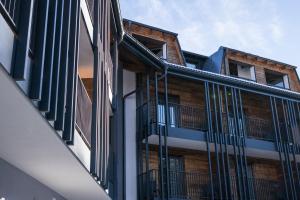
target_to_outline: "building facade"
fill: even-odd
[[[126,190],[130,194],[138,193],[132,199],[282,199],[299,199],[299,119],[299,80],[295,67],[259,56],[221,46],[212,56],[205,56],[181,50],[180,44],[175,33],[125,19],[124,24],[125,34],[123,43],[120,49],[120,58],[124,71],[123,87],[132,87],[125,92],[135,91],[130,98],[126,99],[125,118],[126,127],[137,127],[125,130],[126,137],[131,137],[136,147],[130,155],[136,152],[136,158],[126,157],[128,167],[136,160],[136,174],[137,180],[131,181],[131,185],[138,185],[132,191]],[[136,120],[131,120],[134,111]],[[122,49],[127,47],[128,51]],[[127,146],[133,143],[128,142]],[[127,53],[131,50],[132,54]]]
[[[123,194],[113,180],[117,177],[124,177],[113,171],[123,172],[116,167],[123,158],[119,158],[123,150],[115,147],[119,139],[111,134],[111,124],[115,123],[114,106],[114,98],[116,94],[116,79],[115,75],[118,63],[118,45],[122,39],[122,28],[118,1],[102,0],[97,1],[73,0],[64,0],[60,1],[50,0],[41,1],[35,0],[17,0],[7,1],[0,1],[0,40],[1,98],[0,131],[1,135],[0,191],[0,199],[112,199],[120,199],[112,194]]]
[[[295,66],[226,47],[221,47],[212,55],[206,56],[182,50],[176,33],[122,18],[117,0],[65,0],[61,1],[47,0],[43,1],[31,0],[0,0],[0,87],[1,91],[0,108],[0,199],[89,199],[144,200],[167,199],[171,200],[226,199],[300,199],[300,83]]]

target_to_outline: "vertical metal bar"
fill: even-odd
[[[286,126],[287,133],[288,137],[288,141],[289,141],[286,145],[288,160],[289,168],[291,176],[292,186],[292,188],[294,191],[295,198],[297,199],[297,192],[295,184],[294,175],[290,158],[290,146],[294,147],[293,134],[292,126],[293,122],[292,122],[290,117],[289,102],[288,100],[285,101],[286,105],[286,107],[283,100],[283,105],[285,106],[284,111],[284,117]],[[292,153],[294,153],[293,151]]]
[[[67,0],[65,6],[65,13],[63,25],[63,38],[62,42],[63,42],[62,46],[61,59],[60,66],[61,64],[60,71],[59,84],[58,97],[57,114],[57,118],[54,124],[56,130],[63,130],[65,121],[65,106],[66,102],[67,82],[68,72],[67,70],[69,61],[69,57],[68,54],[70,45],[69,41],[70,35],[70,23],[72,2],[71,0]]]
[[[206,134],[206,144],[207,148],[208,164],[209,171],[210,183],[210,193],[211,199],[214,199],[214,187],[213,178],[212,167],[210,151],[210,143],[211,127],[212,119],[211,121],[210,101],[210,97],[209,86],[208,82],[206,82],[204,83],[205,89],[205,94],[206,106],[207,122],[208,130]]]
[[[159,135],[159,150],[158,154],[159,158],[159,171],[160,189],[160,196],[162,200],[165,199],[164,190],[164,184],[163,171],[163,167],[162,156],[163,158],[162,151],[162,138],[161,131],[159,125],[159,113],[158,109],[159,109],[158,103],[159,105],[158,98],[158,75],[156,71],[155,74],[155,99],[156,117],[156,131]]]
[[[100,152],[99,150],[100,156],[99,168],[100,180],[103,185],[104,180],[105,166],[105,161],[104,157],[105,151],[105,134],[104,136],[105,128],[105,122],[106,124],[105,113],[106,95],[106,91],[107,87],[106,86],[106,82],[105,67],[105,60],[102,58],[103,59],[101,69],[100,68],[101,73],[100,78],[100,83],[101,81],[99,88],[100,88],[99,97],[97,98],[101,99],[100,109],[99,115],[100,113],[99,119],[103,119],[105,120],[100,120],[100,132],[97,134],[99,134],[100,142]]]
[[[145,139],[146,145],[146,171],[147,175],[146,182],[146,186],[147,200],[150,200],[150,195],[149,191],[150,183],[149,164],[149,147],[148,138],[150,134],[151,129],[150,128],[151,124],[150,123],[150,89],[150,76],[148,71],[147,75],[146,79],[147,79],[146,87],[147,99],[147,134]]]
[[[247,181],[247,164],[245,152],[245,136],[243,132],[243,127],[244,129],[243,123],[243,111],[241,102],[239,96],[238,97],[239,93],[238,94],[239,89],[235,89],[234,91],[235,99],[235,105],[237,116],[237,123],[238,127],[237,132],[238,130],[239,143],[238,147],[239,155],[240,166],[241,170],[243,187],[243,194],[245,197],[246,200],[247,198],[247,196],[251,193],[247,190],[249,189]],[[242,121],[240,124],[241,119]]]
[[[73,78],[74,84],[73,101],[73,109],[72,107],[73,112],[72,119],[71,119],[73,123],[70,130],[73,135],[72,137],[74,137],[75,126],[76,122],[76,118],[77,102],[77,93],[78,77],[79,79],[78,72],[79,52],[79,48],[80,32],[81,28],[80,25],[81,9],[80,4],[80,0],[78,2],[78,11],[77,24],[77,28],[76,32],[77,38],[75,48],[76,49],[75,52],[75,70]]]
[[[55,34],[56,30],[57,14],[57,10],[58,2],[56,1],[51,1],[49,7],[49,13],[48,22],[49,20],[48,32],[46,42],[45,64],[44,71],[44,75],[42,87],[42,91],[41,100],[39,103],[39,108],[41,111],[48,112],[50,108],[50,104],[52,83],[52,78],[54,59],[55,47],[55,43],[57,35]]]
[[[169,166],[168,151],[168,147],[167,140],[169,128],[169,113],[168,96],[168,72],[166,67],[165,69],[164,80],[164,84],[165,102],[165,123],[164,140],[164,147],[165,153],[164,151],[165,157],[166,175],[166,188],[167,186],[166,193],[166,199],[168,200],[169,198],[170,185],[169,184]]]
[[[240,199],[243,199],[243,189],[240,182],[241,181],[240,178],[241,178],[240,171],[239,159],[236,151],[236,146],[240,145],[238,144],[237,143],[237,131],[238,127],[237,123],[237,119],[235,107],[235,99],[234,90],[235,89],[231,88],[231,100],[233,113],[234,129],[233,143],[233,147],[235,159],[235,165],[236,179],[238,187],[238,194]]]
[[[296,199],[296,190],[293,175],[292,166],[291,168],[290,153],[289,147],[290,141],[290,135],[289,137],[290,132],[289,130],[290,122],[288,120],[287,115],[286,111],[287,112],[284,100],[282,99],[281,98],[281,103],[282,105],[285,124],[285,131],[286,129],[287,138],[288,142],[284,144],[284,148],[286,153],[286,162],[289,175],[289,177],[291,185],[292,194]]]
[[[58,95],[59,79],[60,73],[59,75],[60,69],[61,48],[62,40],[63,20],[65,3],[64,5],[64,0],[60,1],[58,1],[58,6],[57,21],[55,31],[55,44],[54,49],[55,49],[54,53],[53,64],[53,69],[52,82],[50,100],[50,109],[46,116],[48,120],[56,120],[57,108]]]
[[[293,102],[289,101],[287,101],[287,104],[288,114],[291,126],[292,147],[292,151],[294,163],[294,168],[296,172],[297,181],[298,180],[296,185],[294,186],[297,187],[297,184],[300,189],[300,180],[299,171],[297,163],[295,148],[296,143],[295,140],[295,135],[298,133],[295,133],[295,128],[299,128],[297,126],[295,115]],[[300,195],[299,194],[298,190],[296,190],[296,196]]]
[[[48,24],[49,0],[45,0],[43,1],[38,1],[37,4],[38,7],[37,12],[36,37],[35,40],[35,50],[34,54],[35,58],[35,62],[32,71],[30,88],[30,92],[29,97],[34,100],[39,100],[41,99],[42,87],[44,72],[45,61],[46,43],[47,32]]]
[[[236,91],[236,89],[233,89],[233,106],[234,120],[236,125],[236,129],[237,137],[236,137],[238,140],[237,144],[238,152],[238,159],[239,165],[241,172],[241,176],[238,178],[241,178],[242,186],[242,194],[246,199],[246,189],[244,177],[244,172],[242,159],[241,146],[243,145],[241,141],[242,139],[240,127],[240,122],[239,124],[240,119],[239,110],[238,101]]]
[[[11,73],[12,73],[12,77],[17,80],[24,80],[25,78],[25,72],[27,71],[28,65],[27,58],[28,60],[28,53],[30,45],[30,37],[32,26],[33,9],[34,1],[32,0],[28,0],[26,1],[20,1],[20,12],[22,12],[22,17],[20,17],[20,20],[18,26],[18,39],[16,43],[16,53],[13,65],[14,66]]]
[[[226,161],[227,179],[229,191],[229,198],[230,200],[233,196],[234,197],[232,192],[231,183],[232,185],[231,181],[230,164],[230,159],[228,153],[228,149],[227,142],[228,136],[227,138],[226,133],[224,133],[225,137],[225,145],[226,159],[227,163]],[[229,126],[230,128],[229,119],[228,102],[227,92],[227,88],[228,87],[224,86],[225,103],[225,107],[226,117],[228,133],[227,133],[230,138],[230,133]]]
[[[220,143],[221,157],[222,164],[223,178],[224,183],[225,199],[227,199],[229,198],[228,191],[227,178],[225,177],[229,176],[229,175],[226,170],[224,153],[225,155],[225,153],[223,150],[223,146],[225,138],[224,139],[225,134],[223,129],[222,114],[222,102],[220,90],[220,86],[218,85],[217,84],[217,88],[218,106],[219,117],[220,123],[219,121],[220,127],[220,131],[218,134]],[[217,113],[216,114],[217,116]]]
[[[278,117],[277,107],[276,100],[275,98],[270,96],[271,106],[272,116],[274,129],[275,133],[277,148],[279,155],[280,160],[283,174],[285,189],[285,193],[286,199],[289,199],[289,193],[288,186],[286,178],[285,171],[284,162],[282,156],[282,140],[280,134],[280,129]]]
[[[97,1],[94,1],[94,17],[93,38],[93,54],[94,58],[93,67],[93,86],[92,107],[92,112],[91,133],[91,154],[90,171],[92,175],[98,177],[99,174],[98,169],[98,145],[99,147],[98,140],[98,126],[99,128],[98,121],[98,93],[99,71],[100,62],[99,53],[99,36],[98,38],[99,32],[99,0],[95,0]]]
[[[222,190],[222,184],[220,168],[219,157],[219,152],[217,142],[217,135],[219,135],[218,118],[217,112],[216,99],[215,84],[212,84],[212,90],[213,104],[213,108],[215,120],[215,130],[213,130],[214,145],[215,149],[215,153],[217,168],[217,173],[218,185],[219,189],[218,190],[219,194],[219,198],[222,199],[223,199]]]
[[[77,45],[79,41],[78,29],[81,27],[79,27],[80,13],[80,0],[73,0],[72,7],[71,15],[70,36],[70,46],[69,53],[68,72],[67,87],[66,102],[66,106],[65,121],[66,121],[64,125],[63,139],[68,142],[72,144],[73,144],[74,131],[74,127],[73,127],[75,122],[73,121],[74,109],[74,102],[75,104],[74,94],[76,89],[75,85],[77,76],[77,70],[78,58],[77,56],[78,52]]]
[[[242,136],[242,150],[243,158],[242,162],[244,162],[245,171],[245,175],[246,183],[245,182],[247,192],[246,195],[249,199],[251,198],[251,194],[249,181],[248,172],[247,156],[245,150],[245,139],[246,135],[245,130],[245,124],[243,108],[243,103],[241,95],[241,92],[239,88],[238,93],[239,105],[241,114],[242,126],[241,134]]]

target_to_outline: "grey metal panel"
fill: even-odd
[[[24,80],[25,72],[28,66],[27,67],[28,61],[27,63],[30,40],[30,36],[32,23],[33,7],[33,0],[29,0],[27,1],[22,1],[20,6],[21,6],[20,10],[23,14],[21,18],[20,19],[18,29],[18,39],[16,45],[16,53],[13,66],[14,65],[12,73],[13,78],[17,79],[18,80]]]
[[[36,33],[35,38],[30,38],[35,40],[34,65],[31,76],[31,83],[29,97],[34,100],[39,100],[41,99],[42,87],[44,72],[45,61],[46,43],[47,33],[48,23],[49,1],[50,0],[43,0],[45,1],[40,1],[36,2],[37,4],[37,21],[35,33]]]
[[[80,1],[78,0],[73,0],[72,5],[71,12],[70,35],[70,40],[69,55],[68,53],[69,58],[68,67],[67,66],[68,71],[67,86],[66,105],[65,122],[64,126],[63,139],[68,142],[73,143],[74,125],[73,117],[74,113],[74,103],[75,97],[74,99],[74,94],[76,90],[75,85],[77,77],[77,73],[78,55],[77,57],[78,51],[79,36],[78,34],[80,14]]]
[[[56,131],[57,130],[62,130],[64,129],[65,117],[65,106],[66,102],[67,86],[68,69],[69,57],[70,34],[70,28],[71,12],[72,2],[74,1],[68,0],[65,1],[64,11],[63,30],[61,55],[60,66],[60,71],[58,93],[57,113],[57,117],[55,123],[54,123]]]
[[[57,21],[55,31],[55,44],[54,48],[55,50],[54,54],[53,67],[53,73],[52,80],[51,93],[50,106],[50,110],[46,115],[47,119],[50,120],[56,120],[57,109],[58,93],[59,84],[60,68],[61,51],[62,39],[63,22],[64,14],[64,5],[65,0],[61,0],[58,5],[57,16]]]
[[[48,31],[46,45],[45,62],[43,79],[41,100],[39,104],[39,109],[42,111],[48,112],[50,110],[50,106],[52,83],[53,66],[54,62],[55,45],[56,37],[56,33],[55,35],[56,30],[57,16],[57,12],[58,2],[56,1],[51,1],[49,7],[48,27]]]
[[[216,52],[210,56],[209,57],[205,63],[203,69],[203,70],[213,72],[218,74],[221,73],[222,61],[223,63],[224,49],[221,47],[220,47],[217,52]]]

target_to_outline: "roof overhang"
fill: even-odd
[[[155,69],[160,70],[161,70],[164,68],[165,64],[161,59],[154,54],[147,48],[137,40],[133,37],[126,33],[124,34],[123,40],[121,44],[123,45],[130,51],[134,54],[139,57],[146,63],[150,65],[155,67]]]

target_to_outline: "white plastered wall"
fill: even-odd
[[[126,151],[125,155],[126,165],[125,163],[126,175],[126,200],[137,200],[137,185],[136,162],[136,97],[135,93],[125,98],[124,109],[125,114],[124,117],[124,121],[125,125],[124,129],[125,135],[125,147]],[[136,74],[127,70],[123,70],[123,94],[125,95],[130,92],[136,90]]]

